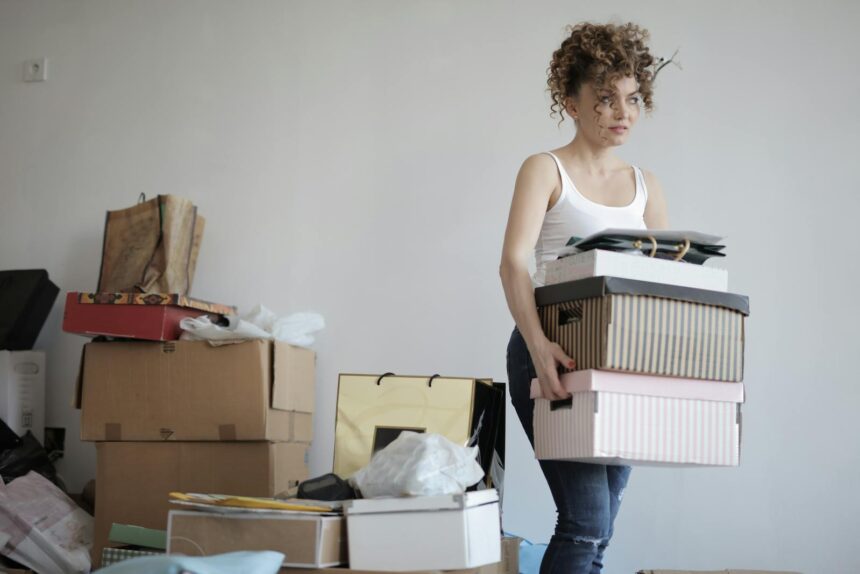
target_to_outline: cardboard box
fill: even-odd
[[[89,343],[84,347],[77,402],[81,410],[81,441],[212,440],[216,441],[259,440],[310,442],[312,438],[312,412],[314,407],[315,357],[313,351],[279,342],[255,340],[214,347],[204,341]]]
[[[502,574],[519,574],[519,550],[522,539],[514,536],[503,536],[501,540],[501,549],[502,555],[501,566]]]
[[[205,556],[236,551],[248,551],[271,550],[285,554],[284,566],[319,568],[339,565],[347,563],[346,524],[343,516],[324,516],[311,513],[274,513],[232,512],[228,514],[211,512],[171,510],[168,519],[168,554],[180,554],[192,556]]]
[[[336,415],[333,472],[345,479],[368,464],[373,454],[388,445],[404,430],[441,434],[457,444],[464,444],[477,433],[481,467],[488,472],[492,464],[497,435],[504,409],[504,391],[494,387],[491,380],[459,377],[441,377],[399,376],[389,373],[384,375],[340,374]]]
[[[569,356],[575,358],[577,370],[600,369],[733,382],[743,379],[744,319],[749,313],[749,302],[747,296],[611,277],[596,277],[535,289],[535,295],[541,324],[548,338],[561,346]]]
[[[209,316],[213,322],[228,314],[237,314],[234,307],[194,299],[178,294],[104,293],[87,293],[69,292],[66,297],[63,324],[63,331],[90,336],[105,336],[156,341],[178,340],[182,332],[180,321],[187,317]]]
[[[609,276],[723,292],[728,291],[728,272],[724,269],[624,253],[601,250],[591,250],[545,263],[545,284],[550,285],[592,277]]]
[[[535,399],[534,419],[535,455],[537,459],[568,460],[606,464],[634,465],[650,464],[738,466],[741,430],[740,405],[744,399],[744,389],[741,383],[731,384],[589,370],[563,374],[560,379],[563,387],[573,394],[569,400],[552,401],[540,398],[540,388],[536,379],[532,381],[532,395]]]
[[[97,458],[96,503],[93,561],[99,560],[103,546],[107,545],[110,528],[115,522],[163,530],[167,528],[167,516],[171,506],[168,502],[168,494],[173,491],[196,492],[272,497],[293,487],[308,478],[307,461],[307,445],[291,443],[247,442],[101,442],[96,445]]]
[[[349,563],[351,568],[361,570],[392,571],[423,570],[449,570],[471,568],[501,562],[500,528],[498,495],[494,488],[457,495],[376,499],[360,499],[344,502],[344,509],[348,531]]]
[[[0,416],[13,432],[20,436],[30,431],[40,443],[44,445],[45,407],[45,351],[0,351]]]

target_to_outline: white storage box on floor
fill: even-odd
[[[535,454],[537,459],[568,460],[606,464],[645,465],[653,464],[725,466],[738,466],[739,460],[741,426],[740,405],[744,399],[744,384],[663,377],[595,370],[585,370],[561,375],[561,384],[572,396],[569,400],[553,401],[540,398],[540,388],[536,379],[532,381],[531,395],[535,400],[534,414]]]
[[[728,272],[724,269],[690,263],[647,257],[649,256],[598,250],[591,250],[545,263],[545,284],[549,285],[598,276],[609,276],[724,292],[728,291]]]
[[[446,570],[473,568],[501,561],[500,526],[498,494],[495,488],[462,494],[418,497],[360,499],[343,503],[346,518],[349,561],[350,569],[373,571]]]

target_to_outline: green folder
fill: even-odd
[[[162,550],[166,550],[166,546],[167,538],[165,530],[161,530],[146,528],[138,526],[113,523],[110,530],[109,537],[109,541],[113,543],[124,544],[148,548],[152,548]]]

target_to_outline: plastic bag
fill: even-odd
[[[365,498],[389,496],[425,496],[464,493],[466,488],[480,481],[484,476],[484,472],[477,460],[478,448],[459,446],[440,434],[426,434],[404,431],[386,447],[374,455],[370,463],[354,474],[350,481]]]
[[[17,447],[6,450],[0,453],[0,477],[5,483],[9,483],[15,479],[25,475],[31,471],[35,471],[49,480],[65,492],[65,486],[58,476],[55,468],[47,452],[32,433],[28,430],[21,439],[20,443]]]
[[[81,509],[59,489],[39,474],[31,472],[0,488],[0,533],[5,539],[2,551],[5,555],[41,574],[82,574],[90,571],[90,558],[89,551],[93,537],[93,518]]]
[[[311,334],[322,329],[325,325],[323,317],[316,313],[306,312],[296,313],[282,317],[277,315],[262,305],[258,305],[248,313],[242,316],[227,316],[228,325],[225,327],[214,324],[207,316],[181,319],[180,326],[184,331],[182,339],[230,342],[251,339],[259,339],[283,341],[296,346],[307,347],[315,341]]]

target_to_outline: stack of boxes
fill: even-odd
[[[250,340],[214,346],[204,341],[180,341],[182,319],[207,316],[215,323],[236,311],[234,307],[193,299],[189,295],[205,221],[189,201],[172,196],[160,196],[127,209],[107,213],[98,293],[68,293],[63,322],[64,331],[114,340],[90,342],[84,346],[75,400],[81,411],[81,440],[96,442],[97,464],[93,565],[98,566],[113,523],[163,530],[167,527],[169,492],[207,492],[270,497],[286,492],[308,477],[307,455],[312,436],[312,414],[314,410],[315,355],[312,351],[269,340]]]
[[[167,526],[168,494],[173,491],[226,493],[251,496],[274,496],[289,490],[308,477],[306,456],[312,436],[312,415],[314,407],[314,352],[279,342],[256,340],[215,347],[206,342],[180,341],[152,342],[135,341],[93,342],[84,346],[76,403],[81,409],[81,440],[97,442],[96,519],[93,558],[96,565],[108,540],[108,533],[114,522],[164,530]]]
[[[535,406],[535,453],[538,459],[572,460],[610,464],[656,464],[734,466],[739,464],[744,341],[744,320],[750,311],[747,297],[726,292],[726,271],[691,264],[595,250],[560,260],[547,268],[547,281],[563,281],[538,288],[534,293],[544,332],[576,360],[576,370],[560,375],[562,386],[573,395],[561,402],[542,399],[536,379],[531,383]]]

